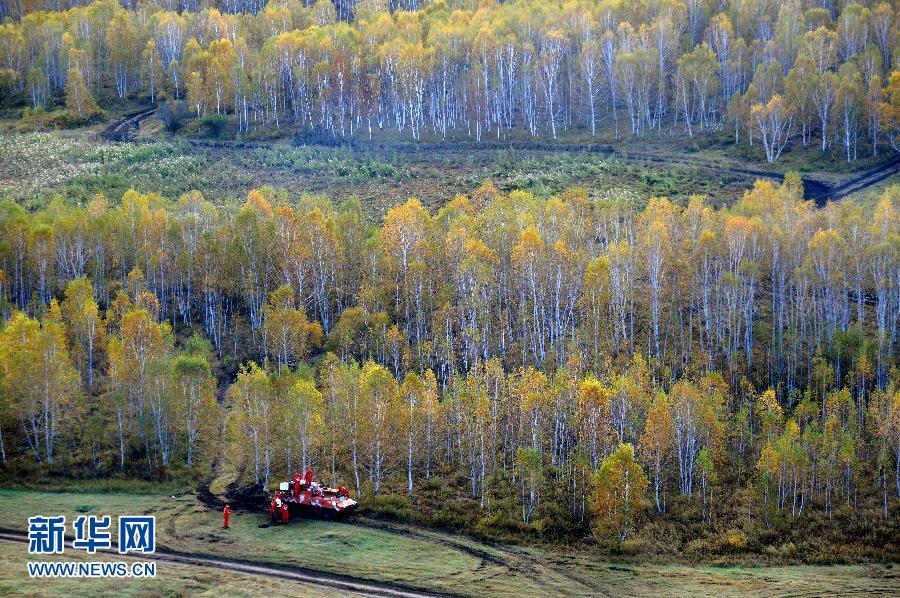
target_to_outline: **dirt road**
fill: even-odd
[[[293,581],[326,589],[341,591],[363,596],[397,598],[418,598],[443,596],[439,594],[428,593],[402,587],[376,583],[366,580],[360,580],[294,568],[278,567],[203,555],[187,554],[164,550],[157,550],[155,554],[146,557],[132,554],[126,555],[115,554],[115,558],[141,559],[204,567],[212,567],[240,574]],[[0,541],[18,543],[28,543],[27,535],[13,532],[2,531],[0,535]],[[71,549],[71,540],[66,545]]]
[[[140,122],[152,116],[156,111],[156,107],[151,107],[135,112],[130,113],[126,115],[121,119],[112,123],[105,129],[99,133],[99,138],[109,141],[130,141],[132,133],[139,128]]]

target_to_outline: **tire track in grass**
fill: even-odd
[[[604,588],[567,569],[563,566],[530,554],[527,550],[491,542],[481,542],[460,534],[433,530],[408,524],[396,524],[363,516],[349,518],[345,523],[403,535],[438,544],[480,559],[483,567],[488,564],[499,567],[513,575],[524,576],[538,588],[548,586],[548,575],[556,575],[564,581],[567,589],[575,595],[604,595]]]
[[[238,560],[191,553],[184,553],[166,550],[158,550],[151,556],[132,555],[116,555],[117,558],[123,558],[175,563],[200,567],[212,567],[231,572],[255,576],[288,580],[324,588],[354,593],[360,595],[384,598],[430,598],[450,595],[425,592],[392,584],[385,584],[343,576],[332,575],[305,569],[283,567]],[[1,531],[0,541],[20,543],[28,543],[27,535],[15,532]],[[71,548],[71,540],[66,545]]]

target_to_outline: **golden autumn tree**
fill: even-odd
[[[107,349],[111,378],[124,393],[128,400],[127,406],[119,406],[117,416],[120,428],[124,419],[130,419],[150,460],[150,407],[149,400],[153,368],[157,360],[162,358],[171,334],[168,324],[158,324],[145,308],[134,308],[124,314],[120,322],[120,335],[111,337]]]
[[[671,415],[668,398],[661,390],[656,396],[653,404],[648,413],[645,428],[639,442],[638,448],[648,462],[653,473],[654,487],[654,495],[657,511],[662,513],[662,505],[660,501],[660,492],[666,471],[663,467],[672,452],[674,438]]]
[[[422,261],[426,256],[431,218],[424,206],[417,199],[410,199],[405,203],[391,208],[385,216],[382,231],[382,243],[386,268],[389,278],[388,282],[394,295],[394,308],[397,314],[406,324],[406,338],[422,338],[424,333],[424,323],[419,310],[424,281],[421,275],[424,269]]]
[[[302,472],[312,466],[311,457],[312,450],[318,446],[324,427],[324,404],[322,395],[313,382],[302,378],[297,378],[290,387],[288,392],[289,410],[288,420],[296,436],[296,441],[299,445],[301,456],[300,464]]]
[[[413,493],[413,479],[414,451],[418,439],[416,438],[419,427],[418,423],[422,413],[426,389],[422,378],[413,372],[406,375],[399,390],[400,398],[404,407],[402,411],[402,425],[406,432],[407,440],[407,492],[411,497]]]
[[[877,441],[878,454],[877,461],[879,475],[882,487],[882,507],[885,520],[890,518],[890,494],[900,499],[900,392],[892,384],[884,391],[878,391],[872,395],[869,405],[869,424]],[[893,490],[889,481],[891,470],[894,475]]]
[[[93,97],[84,80],[80,69],[73,67],[68,71],[65,92],[66,107],[70,114],[81,120],[86,120],[101,112]]]
[[[322,338],[322,329],[318,323],[308,321],[304,310],[295,307],[294,290],[291,285],[283,285],[271,292],[264,309],[265,319],[264,329],[269,349],[276,358],[278,368],[284,366],[291,367],[304,358],[312,348],[320,346]]]
[[[16,313],[0,335],[0,390],[8,404],[4,406],[10,410],[21,424],[22,435],[36,462],[53,465],[57,456],[60,437],[68,432],[67,424],[77,415],[79,391],[78,375],[69,358],[64,327],[60,320],[58,307],[54,303],[43,321],[39,322],[22,313]]]
[[[92,389],[94,380],[94,371],[98,352],[104,343],[106,332],[103,320],[93,294],[93,287],[86,277],[74,278],[66,287],[65,298],[61,305],[62,315],[67,324],[67,328],[72,339],[73,353],[81,371],[87,388]]]
[[[594,533],[602,537],[612,537],[623,542],[634,527],[635,516],[641,507],[648,484],[645,474],[635,459],[633,445],[625,443],[620,445],[614,452],[604,459],[595,477],[595,488],[591,501],[592,510],[597,520]]]
[[[576,416],[580,435],[580,440],[584,445],[591,465],[595,468],[599,467],[601,459],[605,453],[612,433],[610,415],[610,392],[603,384],[592,375],[581,380],[578,391]]]
[[[761,451],[760,455],[756,468],[758,476],[758,490],[762,494],[763,504],[769,507],[773,505],[774,498],[773,493],[777,484],[779,475],[779,470],[781,466],[778,453],[772,443],[767,443]]]
[[[597,368],[601,363],[603,354],[601,349],[603,337],[601,328],[608,309],[610,289],[610,266],[608,258],[601,256],[590,261],[585,268],[581,304],[582,308],[585,312],[586,331],[589,335],[588,341],[591,348],[590,363]]]
[[[775,391],[772,389],[768,389],[761,394],[757,400],[755,411],[760,420],[763,435],[766,443],[770,443],[774,442],[775,436],[779,433],[779,429],[782,424],[783,414],[782,410],[777,400]]]
[[[188,76],[187,85],[187,102],[191,109],[196,112],[197,118],[200,118],[205,112],[208,101],[207,90],[205,83],[201,74],[193,70]]]
[[[387,369],[371,361],[363,366],[359,380],[359,395],[362,426],[368,447],[368,463],[376,497],[379,494],[386,463],[394,456],[396,445],[392,433],[399,417],[398,386],[396,379]]]
[[[147,42],[142,52],[140,62],[141,66],[140,70],[145,90],[149,93],[151,102],[155,102],[158,95],[162,88],[164,81],[164,70],[162,62],[155,40],[151,38]]]
[[[894,70],[891,74],[886,88],[884,92],[884,101],[879,104],[878,108],[882,130],[887,134],[891,147],[896,151],[900,151],[900,70]]]

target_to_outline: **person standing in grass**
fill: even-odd
[[[231,513],[230,505],[226,504],[223,510],[224,522],[224,529],[229,529],[229,521]]]

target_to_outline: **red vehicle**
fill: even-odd
[[[286,504],[289,518],[293,518],[298,516],[316,519],[331,519],[339,517],[356,508],[357,502],[349,497],[349,493],[345,487],[341,486],[337,489],[323,486],[313,477],[313,472],[310,468],[303,477],[297,472],[290,481],[281,483],[279,489],[272,496],[269,509],[271,522],[275,523],[283,521],[283,512]]]

